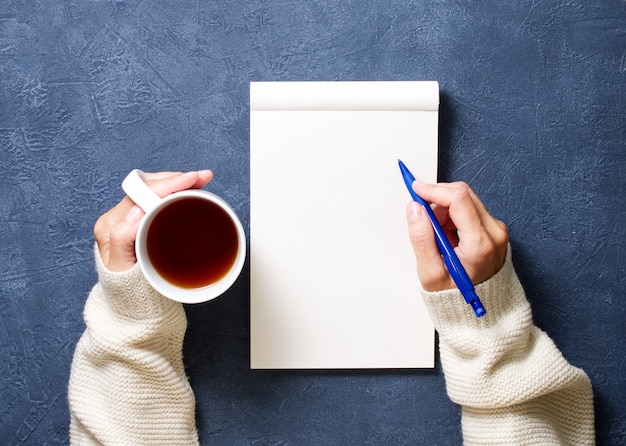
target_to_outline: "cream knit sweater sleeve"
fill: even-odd
[[[84,312],[86,330],[77,345],[72,365],[69,387],[70,423],[70,439],[72,445],[197,445],[198,441],[195,422],[195,399],[184,370],[182,358],[182,345],[187,323],[182,305],[169,300],[155,292],[148,284],[137,267],[122,273],[114,273],[106,270],[96,250],[96,263],[99,281],[88,297]]]
[[[591,385],[585,373],[569,364],[546,334],[533,325],[530,308],[513,268],[509,250],[505,264],[500,272],[476,288],[487,311],[486,317],[477,319],[456,291],[423,293],[433,321],[440,335],[440,352],[450,398],[462,406],[462,426],[465,445],[587,445],[594,444],[594,417]],[[182,344],[186,326],[186,318],[182,306],[159,295],[148,285],[137,267],[123,273],[113,273],[105,269],[96,251],[96,261],[99,278],[86,303],[84,315],[87,328],[76,348],[70,377],[69,398],[71,417],[70,436],[72,445],[198,445],[195,423],[194,397],[185,374],[182,359]]]
[[[430,293],[422,291],[439,336],[440,353],[449,398],[462,406],[462,425],[464,445],[590,445],[595,444],[593,398],[590,381],[584,372],[568,363],[549,337],[533,324],[530,306],[512,265],[510,246],[504,266],[494,277],[477,286],[477,291],[487,311],[486,316],[478,319],[456,290]]]

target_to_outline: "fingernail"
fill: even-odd
[[[132,224],[136,224],[141,218],[143,214],[143,212],[139,207],[135,205],[129,211],[126,216],[126,220],[130,223]]]
[[[197,175],[197,172],[193,171],[189,171],[191,172],[185,172],[181,175],[184,177],[188,177],[192,176]]]
[[[408,206],[407,211],[407,219],[409,223],[415,222],[421,219],[423,211],[421,207],[418,203],[414,202]]]

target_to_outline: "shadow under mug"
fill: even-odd
[[[246,251],[246,237],[241,223],[233,209],[220,197],[207,191],[194,189],[177,192],[162,198],[155,194],[147,185],[142,170],[135,169],[129,173],[122,183],[123,191],[146,213],[139,225],[135,246],[137,262],[146,279],[155,290],[173,300],[188,304],[205,302],[221,295],[235,283],[245,263]]]

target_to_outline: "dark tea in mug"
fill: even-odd
[[[163,279],[178,287],[187,289],[200,288],[213,284],[225,276],[234,265],[238,252],[238,239],[237,228],[229,215],[218,205],[202,198],[187,197],[170,203],[154,217],[146,236],[146,248],[149,259],[154,268]]]

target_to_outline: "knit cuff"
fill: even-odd
[[[150,319],[160,317],[183,305],[165,297],[156,291],[146,280],[137,263],[129,270],[118,272],[110,271],[104,264],[100,256],[99,250],[96,243],[95,250],[95,260],[100,286],[106,299],[108,306],[116,313],[129,318],[138,319]]]
[[[440,332],[456,328],[485,328],[493,326],[513,311],[521,311],[530,313],[530,306],[516,274],[512,263],[511,248],[509,244],[503,266],[496,274],[489,279],[475,286],[476,291],[487,313],[478,319],[471,307],[466,302],[458,289],[454,289],[432,292],[421,290],[435,328]]]

